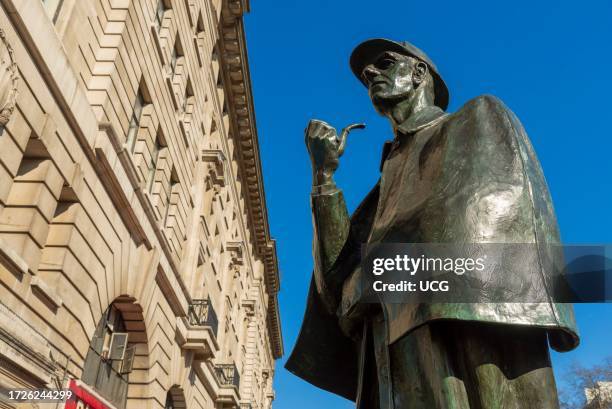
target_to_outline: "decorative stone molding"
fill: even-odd
[[[213,184],[213,194],[212,201],[215,202],[217,201],[221,193],[221,189],[220,185],[216,184]]]
[[[221,150],[202,150],[202,161],[206,164],[207,168],[208,176],[213,184],[213,185],[222,187],[225,186],[225,169],[224,164],[226,159],[225,156]]]
[[[238,158],[240,176],[243,181],[245,200],[250,228],[253,235],[255,252],[264,262],[266,288],[270,295],[268,308],[269,328],[275,359],[283,355],[283,346],[277,297],[280,285],[275,242],[270,235],[258,142],[244,29],[242,15],[249,10],[249,0],[223,0],[220,23],[219,49],[220,59],[226,87],[225,91],[231,118],[232,135],[236,138],[236,149]]]
[[[14,59],[14,53],[12,47],[8,42],[4,31],[0,28],[0,127],[6,126],[15,108],[16,99],[18,92],[17,83],[18,85],[19,75],[17,65]]]
[[[239,266],[244,265],[244,244],[241,242],[226,242],[226,249],[230,252],[231,260],[232,265]]]
[[[216,202],[221,194],[221,185],[214,183],[213,178],[209,175],[208,179],[210,180],[210,183],[212,183],[213,195],[212,200]]]
[[[256,301],[251,299],[246,299],[241,302],[242,307],[243,307],[247,317],[251,318],[255,316],[255,313]]]
[[[230,268],[232,272],[233,270],[233,277],[235,280],[240,278],[240,265],[232,262],[231,264],[230,262]]]

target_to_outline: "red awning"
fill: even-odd
[[[79,409],[83,408],[92,409],[117,409],[100,396],[88,386],[76,380],[70,380],[68,388],[74,393],[66,402],[65,409]],[[80,401],[85,405],[78,405]]]

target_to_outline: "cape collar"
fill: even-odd
[[[428,106],[417,112],[416,114],[411,116],[397,127],[397,133],[406,135],[414,133],[436,123],[447,115],[442,109],[436,106]]]
[[[423,109],[416,114],[409,118],[397,127],[395,140],[390,141],[386,141],[383,147],[382,155],[380,165],[380,171],[382,172],[384,163],[392,151],[396,148],[399,143],[399,138],[403,135],[410,135],[415,133],[420,130],[436,124],[449,115],[437,106],[430,106]]]

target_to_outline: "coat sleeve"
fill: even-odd
[[[334,290],[329,276],[331,270],[347,240],[350,229],[350,220],[342,191],[335,188],[332,192],[321,194],[312,193],[311,204],[313,219],[313,249],[314,267],[313,276],[317,292],[324,306],[330,313],[336,310],[338,301],[337,290]]]

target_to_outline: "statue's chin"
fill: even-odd
[[[385,115],[390,112],[399,104],[410,99],[413,91],[405,91],[407,92],[398,93],[391,95],[383,93],[383,92],[371,94],[371,100],[376,110],[383,115]]]
[[[393,107],[399,102],[394,98],[389,98],[383,95],[375,94],[371,98],[373,104],[376,111],[383,115],[391,111]]]

